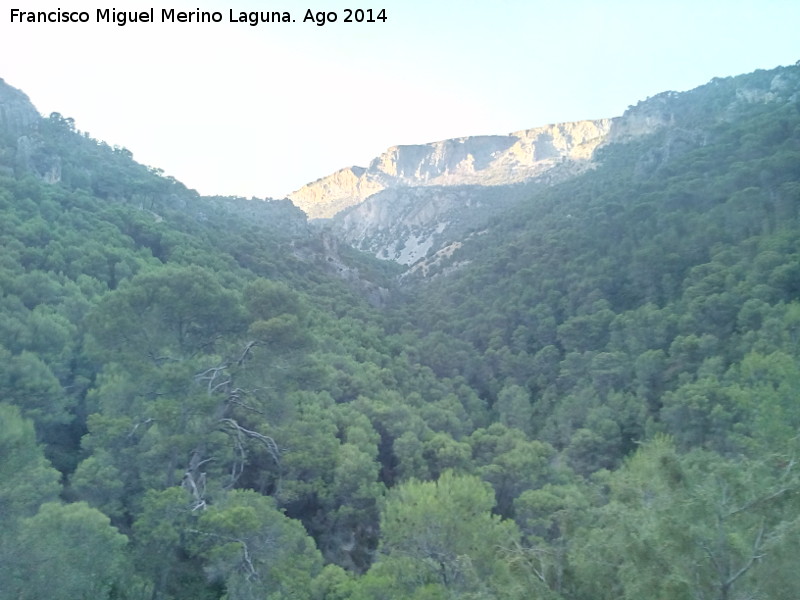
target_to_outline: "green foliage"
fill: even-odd
[[[669,438],[659,437],[638,451],[622,468],[607,479],[611,492],[609,503],[599,509],[595,525],[585,531],[584,545],[575,545],[575,563],[579,570],[585,569],[586,593],[597,593],[597,598],[618,597],[613,590],[621,589],[623,598],[641,598],[644,594],[657,598],[694,598],[698,595],[719,600],[746,595],[759,595],[764,581],[758,576],[762,563],[770,564],[777,550],[796,537],[799,479],[794,465],[776,456],[762,461],[727,461],[713,453],[698,450],[681,457]],[[779,555],[773,571],[789,590],[794,574],[789,570],[782,570]],[[597,550],[614,547],[617,553],[600,560]]]
[[[233,491],[228,493],[220,504],[212,506],[200,516],[195,529],[190,530],[192,551],[204,559],[206,573],[210,579],[224,581],[228,600],[299,598],[310,598],[309,590],[311,581],[322,568],[321,557],[300,524],[287,518],[278,511],[271,499],[250,491]]]
[[[377,572],[391,578],[410,597],[429,597],[435,591],[445,597],[483,590],[487,593],[497,593],[507,581],[509,575],[502,562],[497,559],[502,548],[513,545],[520,535],[513,524],[490,513],[495,500],[489,486],[473,476],[460,476],[446,471],[436,482],[409,481],[390,490],[381,516],[381,557],[375,567]]]
[[[315,230],[289,202],[201,197],[162,172],[135,163],[129,151],[81,135],[71,120],[55,113],[29,132],[30,155],[17,153],[16,137],[0,131],[0,592],[12,598],[125,598],[136,600],[309,599],[438,599],[781,598],[798,588],[798,404],[800,345],[800,113],[792,96],[800,86],[798,66],[713,82],[687,94],[664,93],[630,109],[628,117],[671,126],[598,149],[596,169],[551,186],[497,187],[486,193],[498,203],[490,222],[471,214],[458,227],[473,228],[427,281],[410,273],[397,283],[400,268],[331,243],[330,232]],[[328,259],[332,251],[348,267],[345,279]],[[44,183],[56,164],[61,164],[61,182]]]
[[[127,566],[125,549],[129,540],[110,525],[108,517],[84,503],[61,504],[47,503],[42,505],[38,513],[20,523],[16,552],[11,564],[16,566],[18,578],[9,588],[13,597],[22,599],[47,597],[62,600],[92,600],[118,597],[125,587]]]
[[[59,491],[58,474],[47,461],[36,443],[33,425],[30,420],[22,418],[17,407],[0,402],[0,479],[4,482],[0,490],[0,513],[6,523],[10,525],[14,519],[33,515],[41,503],[55,499]]]
[[[189,357],[200,351],[211,352],[216,339],[221,335],[234,332],[243,325],[237,296],[223,288],[213,274],[198,267],[174,267],[166,266],[154,271],[141,273],[113,292],[106,295],[89,317],[93,336],[105,351],[124,353],[157,362]]]

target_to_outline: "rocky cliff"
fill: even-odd
[[[318,180],[293,193],[289,198],[313,219],[326,219],[333,234],[346,243],[382,258],[409,265],[437,251],[482,225],[488,218],[531,193],[531,186],[552,184],[592,167],[594,151],[609,138],[615,126],[615,119],[601,119],[544,126],[504,135],[463,137],[426,144],[392,147],[373,160],[369,167],[350,167]]]
[[[610,118],[545,126],[504,135],[465,137],[418,145],[393,146],[373,160],[369,167],[349,167],[302,187],[288,197],[312,219],[329,218],[349,207],[356,205],[381,191],[395,188],[424,186],[503,185],[527,181],[539,176],[557,166],[568,163],[577,171],[588,166],[594,149],[607,137],[612,125]]]
[[[425,186],[389,188],[371,196],[366,200],[339,213],[325,225],[332,233],[344,242],[356,248],[405,265],[410,265],[455,241],[462,239],[471,231],[481,227],[491,216],[524,199],[536,184],[519,184],[507,186]]]
[[[459,242],[471,231],[478,231],[489,218],[518,200],[532,197],[537,186],[556,183],[595,166],[596,150],[602,145],[628,142],[658,133],[639,156],[635,171],[644,177],[681,153],[707,143],[716,123],[736,118],[754,104],[768,102],[797,102],[800,95],[800,64],[714,80],[689,92],[664,92],[631,106],[621,117],[550,125],[504,135],[463,137],[427,144],[391,147],[366,168],[350,167],[307,185],[290,195],[290,199],[312,219],[327,219],[331,231],[346,243],[384,258],[411,265]]]

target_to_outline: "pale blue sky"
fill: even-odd
[[[173,24],[10,24],[10,8],[89,10],[110,6],[100,0],[13,0],[0,10],[0,77],[27,93],[41,113],[60,112],[94,137],[129,148],[140,162],[161,168],[202,193],[276,198],[347,165],[363,165],[390,145],[428,142],[451,137],[508,132],[556,122],[617,116],[631,104],[662,91],[691,89],[712,79],[800,61],[800,2],[795,0],[659,2],[635,1],[399,1],[340,3],[327,0],[122,0],[113,5],[119,10],[163,9],[220,10],[225,22],[211,25]],[[306,9],[341,11],[343,7],[386,8],[387,23],[314,25],[301,22]],[[229,10],[288,10],[298,22],[251,26],[227,22]]]

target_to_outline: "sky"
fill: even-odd
[[[569,0],[392,0],[343,3],[318,0],[123,0],[112,4],[99,0],[4,0],[0,13],[0,78],[26,93],[42,115],[58,112],[74,119],[78,129],[108,143],[128,148],[139,162],[161,169],[204,195],[282,198],[305,184],[350,165],[365,166],[388,147],[471,135],[502,134],[552,123],[618,116],[629,106],[665,90],[685,91],[711,80],[800,61],[800,3],[796,0],[591,1]],[[89,23],[11,23],[11,9],[89,11]],[[155,10],[156,23],[95,23],[96,11],[113,5],[118,11]],[[221,23],[160,23],[161,9],[221,11]],[[229,11],[288,11],[296,22],[249,24],[229,21]],[[385,11],[386,22],[344,23],[346,7]],[[338,21],[320,26],[303,20],[307,10],[338,13]]]

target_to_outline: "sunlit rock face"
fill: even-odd
[[[344,242],[382,258],[410,265],[435,252],[504,207],[518,195],[508,187],[533,182],[549,184],[571,177],[593,166],[592,159],[595,149],[607,139],[613,126],[611,119],[549,125],[502,135],[465,137],[418,145],[393,146],[373,160],[367,168],[349,167],[309,184],[290,195],[290,199],[313,219],[328,219],[328,225],[334,234]]]
[[[322,178],[301,188],[290,195],[290,199],[312,219],[330,218],[348,207],[359,204],[376,193],[393,188],[426,186],[505,185],[530,180],[565,162],[572,162],[576,166],[590,161],[593,151],[607,136],[611,127],[611,119],[603,119],[545,126],[504,135],[463,137],[425,144],[397,146],[391,147],[372,161],[369,167],[349,167]]]

